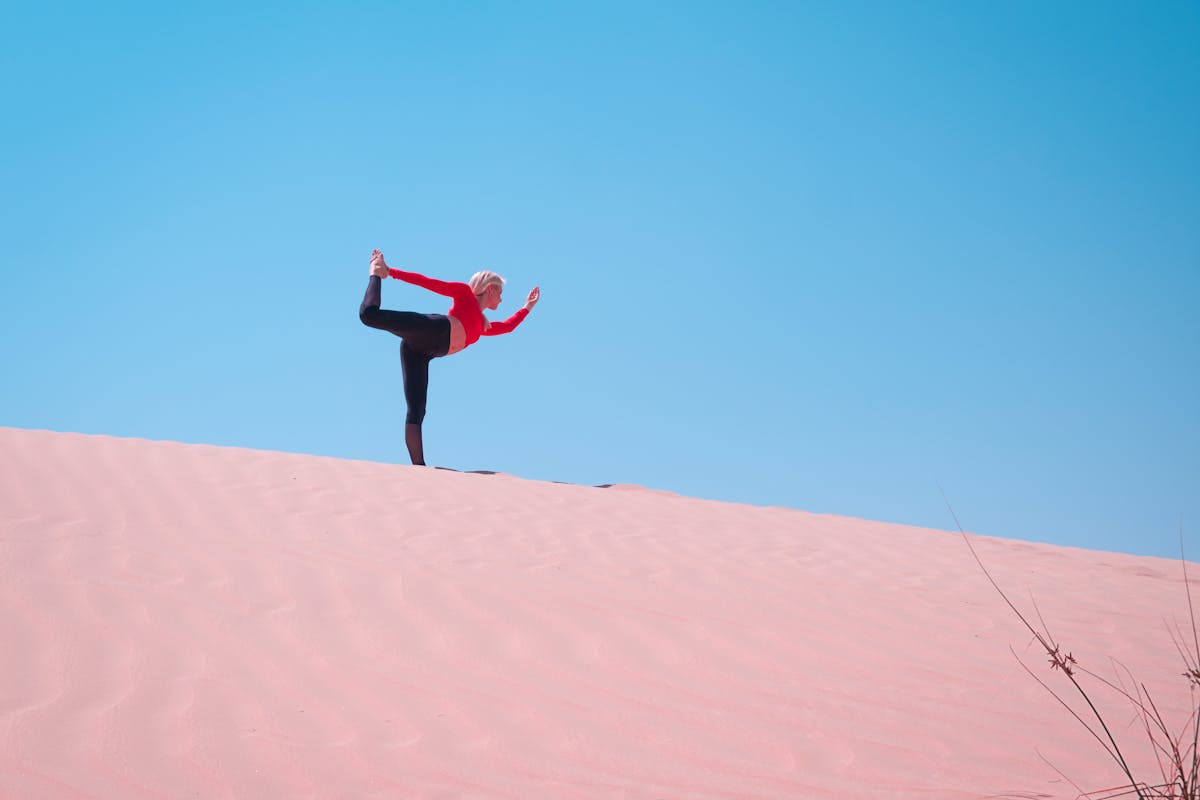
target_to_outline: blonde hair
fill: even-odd
[[[472,275],[468,282],[473,291],[477,296],[483,294],[489,285],[495,283],[502,286],[506,283],[502,277],[493,271],[483,270]]]

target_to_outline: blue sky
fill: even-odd
[[[8,9],[1,35],[0,355],[5,376],[0,424],[406,462],[397,339],[357,322],[371,248],[383,248],[391,265],[450,280],[490,267],[509,278],[501,318],[537,283],[543,300],[522,329],[433,364],[425,441],[430,463],[580,483],[635,483],[703,497],[950,528],[939,484],[968,528],[979,533],[1174,557],[1181,521],[1195,556],[1200,550],[1200,5],[1193,2],[920,2],[908,3],[484,3],[26,4]],[[389,280],[383,307],[441,313],[443,298]]]

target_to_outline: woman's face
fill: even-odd
[[[503,287],[497,283],[489,284],[485,292],[485,307],[490,310],[496,310],[501,302]]]

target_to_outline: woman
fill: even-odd
[[[403,339],[400,350],[407,407],[405,440],[413,465],[424,465],[421,425],[425,414],[430,360],[459,352],[483,336],[493,336],[511,332],[526,318],[540,298],[537,286],[530,292],[524,307],[503,322],[489,322],[483,314],[484,309],[495,310],[500,304],[504,279],[492,271],[477,272],[467,283],[438,281],[413,272],[391,269],[386,265],[383,253],[377,249],[372,252],[369,283],[359,311],[360,320],[367,326],[387,331]],[[391,276],[453,299],[448,315],[418,313],[380,309],[382,278]]]

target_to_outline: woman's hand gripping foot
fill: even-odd
[[[382,278],[387,278],[389,274],[383,253],[376,248],[372,253],[370,263],[370,275]]]

